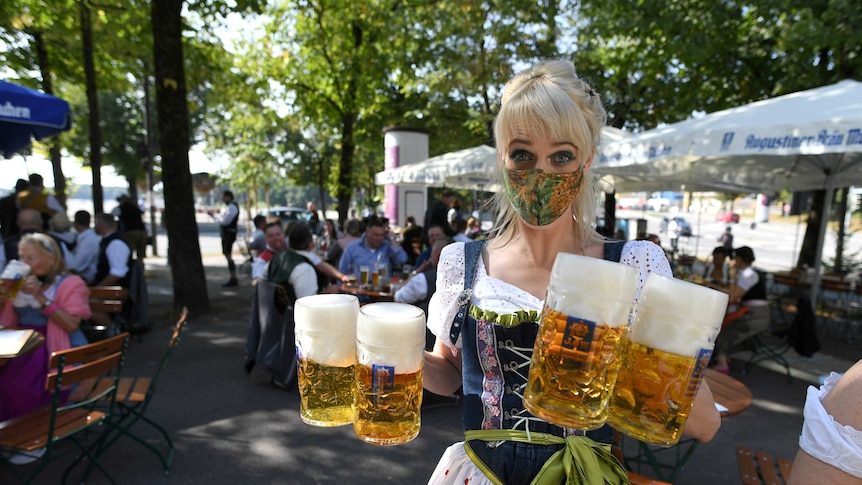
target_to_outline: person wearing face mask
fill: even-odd
[[[562,252],[615,261],[640,269],[639,286],[650,272],[672,275],[667,259],[659,246],[647,241],[614,241],[603,238],[593,228],[596,195],[591,168],[607,116],[598,93],[576,75],[573,63],[549,59],[519,73],[505,86],[494,128],[501,188],[494,200],[497,217],[489,240],[450,244],[443,249],[438,266],[436,290],[429,303],[428,327],[436,337],[435,348],[426,354],[423,381],[427,391],[448,396],[462,387],[465,440],[448,447],[428,482],[434,484],[475,484],[588,483],[628,483],[625,471],[609,453],[614,434],[609,425],[587,433],[559,427],[530,414],[523,406],[523,395],[550,274],[557,254]],[[683,433],[705,442],[712,439],[721,422],[708,386],[701,385]]]

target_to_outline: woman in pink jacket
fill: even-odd
[[[23,235],[19,244],[20,259],[32,269],[16,299],[1,302],[0,324],[8,328],[34,329],[45,336],[45,344],[35,350],[17,358],[0,367],[0,422],[21,415],[50,403],[53,394],[45,390],[49,359],[52,352],[88,344],[80,326],[81,322],[91,316],[89,304],[89,289],[79,276],[68,273],[59,247],[50,236],[38,233]]]

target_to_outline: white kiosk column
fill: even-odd
[[[384,130],[385,164],[386,170],[427,160],[428,156],[429,135],[428,131],[420,128],[404,127],[388,127]],[[385,199],[385,214],[392,226],[403,226],[407,215],[413,215],[416,219],[418,224],[423,224],[427,198],[427,186],[423,184],[404,184],[400,185],[384,185]]]

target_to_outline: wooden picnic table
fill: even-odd
[[[340,291],[359,297],[361,301],[364,297],[368,298],[372,302],[390,302],[394,301],[394,294],[391,290],[387,292],[371,289],[364,288],[354,285],[343,285]]]
[[[712,369],[707,369],[704,378],[712,392],[715,402],[727,408],[727,411],[721,411],[721,417],[724,418],[738,414],[746,410],[752,405],[753,397],[751,392],[744,383],[728,375],[716,371]]]
[[[631,464],[648,465],[659,480],[673,483],[678,475],[684,468],[686,463],[698,447],[699,442],[693,438],[683,438],[676,445],[669,447],[662,447],[638,441],[637,451],[631,455],[624,452],[625,467],[631,471]],[[704,376],[716,402],[728,410],[719,409],[722,419],[744,412],[752,405],[753,399],[751,391],[739,380],[708,368]],[[661,461],[658,459],[659,455],[672,458]],[[639,465],[635,471],[640,472]]]

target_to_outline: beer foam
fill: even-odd
[[[365,305],[360,310],[357,322],[357,345],[361,347],[359,363],[396,366],[396,372],[415,372],[421,367],[424,356],[425,328],[425,315],[421,309],[412,305],[401,303],[380,302]]]
[[[379,347],[386,347],[397,348],[424,343],[425,335],[425,316],[423,310],[410,304],[387,302],[381,302],[364,305],[360,310],[357,320],[357,340]]]
[[[21,261],[13,259],[14,260],[10,260],[0,275],[0,278],[8,280],[19,280],[28,276],[31,269],[29,265]]]
[[[354,333],[359,305],[358,300],[354,295],[338,294],[321,294],[304,297],[297,300],[294,307],[294,321],[297,329],[320,330],[328,330]]]
[[[728,294],[671,277],[651,273],[645,282],[629,337],[631,341],[659,350],[680,355],[696,355],[701,348],[711,348],[721,328],[728,301]]]
[[[354,295],[336,294],[322,294],[304,297],[297,300],[294,309],[295,331],[297,343],[302,356],[320,364],[341,367],[352,365],[356,362],[355,346],[356,342],[356,325],[359,308],[358,300]]]
[[[555,260],[551,274],[547,304],[553,309],[572,316],[611,326],[627,325],[629,313],[634,303],[638,279],[638,270],[634,267],[600,259],[567,253],[559,253]]]

